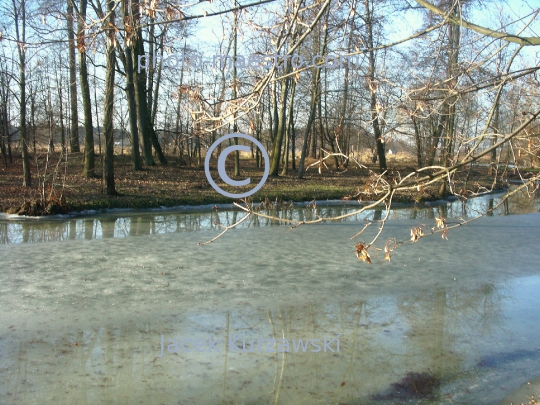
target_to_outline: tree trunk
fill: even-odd
[[[103,124],[103,130],[105,142],[105,151],[103,172],[105,181],[107,195],[116,195],[114,172],[114,139],[113,116],[114,92],[115,64],[115,56],[116,36],[113,28],[115,23],[114,0],[107,0],[108,25],[107,36],[106,61],[107,61],[105,83],[104,117]]]
[[[233,57],[232,62],[233,66],[233,76],[232,99],[236,105],[238,81],[237,76],[237,68],[236,64],[237,60],[237,47],[238,25],[238,13],[236,9],[233,13],[234,15],[234,23],[233,30],[234,28],[233,47]],[[240,176],[240,166],[239,151],[235,149],[234,156],[234,176]],[[236,107],[233,114],[233,133],[237,133],[238,129],[236,117]],[[234,144],[237,145],[239,144],[237,137],[234,137]],[[236,0],[235,3],[236,6]]]
[[[57,77],[57,82],[59,102],[59,117],[61,133],[61,139],[62,153],[65,154],[67,150],[66,145],[65,127],[64,122],[64,115],[63,111],[64,105],[62,86],[63,86],[62,81],[62,75],[60,75],[60,82]]]
[[[377,86],[375,74],[376,72],[376,65],[373,34],[373,11],[370,7],[370,0],[365,0],[366,20],[366,26],[369,51],[368,53],[369,59],[369,69],[368,73],[370,90],[370,105],[374,135],[376,143],[377,156],[379,161],[379,170],[381,174],[387,170],[384,141],[382,138],[382,134],[378,111],[377,110]]]
[[[312,125],[314,121],[316,108],[319,96],[319,87],[317,84],[320,79],[320,68],[315,73],[313,81],[311,97],[310,110],[309,116],[306,124],[306,128],[304,134],[303,143],[300,160],[298,168],[298,177],[299,179],[303,178],[305,160],[307,153],[309,136]],[[315,138],[315,133],[311,135]]]
[[[286,139],[284,151],[284,164],[281,175],[285,175],[288,173],[289,153],[289,146],[291,142],[292,138],[291,129],[292,128],[294,99],[296,86],[296,82],[293,81],[291,85],[291,93],[289,105],[289,113],[287,118]],[[294,169],[294,160],[293,161],[293,171]],[[293,155],[292,159],[294,159],[294,153],[293,151]],[[294,146],[290,149],[294,149]]]
[[[17,47],[19,59],[19,79],[20,99],[19,112],[20,116],[19,125],[19,138],[21,143],[23,166],[23,186],[27,187],[31,187],[31,175],[29,158],[27,132],[26,119],[26,48],[22,45],[26,43],[26,5],[25,0],[21,0],[18,8],[15,0],[12,0],[17,41],[18,45]]]
[[[416,118],[413,113],[411,116],[411,121],[412,119],[415,134],[415,138],[417,157],[417,167],[420,168],[423,166],[423,155],[421,139],[419,127],[417,123]]]
[[[448,55],[449,58],[447,68],[447,80],[449,80],[450,88],[455,88],[457,85],[457,76],[459,73],[459,65],[460,27],[459,25],[450,24],[448,27],[449,31]],[[453,154],[452,152],[455,133],[455,105],[457,101],[457,96],[453,96],[444,102],[447,115],[444,140],[444,145],[441,164],[446,167],[450,165],[450,159]],[[459,7],[454,7],[452,13],[455,17],[460,18]]]
[[[133,46],[132,55],[134,78],[134,85],[137,115],[138,127],[139,133],[142,140],[142,145],[144,161],[147,166],[151,166],[155,165],[152,153],[152,139],[147,102],[146,88],[145,84],[146,80],[146,69],[139,66],[139,56],[144,57],[144,47],[142,35],[142,30],[140,27],[140,11],[139,0],[131,0],[131,6],[130,10],[132,15],[133,21],[132,29],[136,33],[130,45]]]
[[[314,121],[316,108],[318,104],[320,95],[320,85],[321,69],[316,67],[311,84],[311,93],[310,110],[304,134],[300,160],[298,167],[298,178],[303,179],[305,160],[306,156],[307,156],[310,131]],[[326,51],[328,34],[328,17],[329,13],[327,10],[324,27],[325,27],[322,45],[319,42],[320,54],[324,55]],[[313,142],[312,147],[316,145],[315,135],[313,132],[312,137]],[[320,36],[320,31],[318,37]],[[312,153],[314,152],[312,148]]]
[[[71,124],[70,125],[70,149],[72,153],[76,153],[80,152],[78,122],[77,88],[76,65],[75,48],[76,48],[74,32],[74,17],[72,0],[68,0],[67,11],[67,25],[69,45],[69,71],[70,105]]]
[[[86,62],[85,24],[87,4],[87,0],[80,0],[79,7],[79,16],[77,37],[79,53],[79,72],[83,105],[84,119],[85,146],[84,151],[84,166],[83,175],[87,177],[94,177],[95,163],[94,140],[91,106],[91,99],[88,79],[87,60]]]
[[[99,123],[99,114],[97,98],[97,89],[96,76],[97,78],[96,70],[96,66],[94,61],[94,73],[93,77],[94,91],[94,104],[95,108],[96,126],[98,138],[98,151],[100,156],[102,156],[102,147],[101,136],[102,128]]]
[[[2,89],[0,89],[0,149],[5,167],[7,168],[8,166],[6,154],[6,140],[8,133],[6,130],[7,128],[7,103],[3,93]],[[0,78],[0,86],[3,86],[3,78]]]
[[[137,171],[142,170],[142,165],[139,148],[139,135],[137,121],[137,109],[135,97],[134,82],[134,71],[133,54],[131,44],[134,35],[132,19],[129,14],[129,7],[126,0],[122,0],[122,10],[125,26],[126,24],[126,46],[124,52],[125,53],[119,52],[121,58],[123,62],[126,75],[126,96],[128,103],[129,122],[131,135],[131,143],[132,167],[133,171]]]
[[[281,153],[282,146],[286,123],[286,111],[289,83],[289,79],[284,79],[281,83],[281,92],[280,99],[281,103],[279,111],[279,115],[277,129],[273,143],[273,148],[270,160],[270,169],[269,176],[278,176]],[[286,73],[290,72],[289,63],[286,69]]]

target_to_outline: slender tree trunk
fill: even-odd
[[[234,22],[233,55],[232,64],[233,62],[233,85],[232,94],[233,102],[236,103],[238,82],[237,75],[237,68],[236,64],[237,60],[237,47],[238,25],[238,13],[236,9],[234,12]],[[235,149],[234,160],[234,176],[240,176],[240,166],[239,151]],[[236,117],[236,108],[233,117],[233,133],[237,133],[238,129]],[[239,144],[237,137],[234,137],[234,144],[237,145]],[[236,0],[235,1],[235,5],[237,5]]]
[[[2,89],[0,89],[0,149],[5,167],[7,168],[8,166],[6,154],[6,146],[7,130],[6,132],[7,127],[6,123],[7,119],[7,108],[5,108],[6,100],[3,93]],[[0,86],[3,86],[2,80],[4,78],[0,78]]]
[[[291,169],[295,172],[297,168],[296,165],[296,132],[294,124],[294,119],[292,119],[291,122],[291,154],[292,164]]]
[[[321,68],[316,68],[313,77],[311,85],[311,95],[310,110],[304,134],[300,160],[298,167],[298,177],[299,179],[303,178],[305,161],[307,155],[310,132],[315,118],[315,114],[321,93],[320,82],[321,72]],[[320,54],[324,55],[326,51],[328,34],[328,17],[329,13],[327,10],[326,15],[326,19],[322,45],[319,43]],[[312,133],[312,139],[316,138],[315,133]],[[314,144],[316,148],[316,141],[313,139]],[[318,37],[320,36],[320,31]]]
[[[33,153],[35,154],[37,153],[36,136],[35,112],[36,110],[36,93],[31,88],[30,105],[30,111],[31,115],[30,119],[31,125],[31,130],[33,145]],[[27,137],[28,139],[29,135],[27,132]]]
[[[280,102],[279,115],[276,135],[274,139],[272,153],[270,159],[270,169],[269,176],[278,176],[281,153],[286,124],[286,118],[287,102],[290,79],[284,79],[281,83],[281,89]],[[287,64],[286,73],[290,72],[289,68],[290,64]]]
[[[17,47],[19,59],[19,79],[20,99],[19,112],[20,116],[19,125],[19,138],[21,143],[23,166],[23,186],[30,187],[32,183],[29,158],[27,133],[26,116],[26,48],[23,46],[26,42],[26,4],[25,0],[21,0],[17,7],[15,0],[12,0],[17,41],[18,45]]]
[[[131,136],[131,145],[132,167],[133,171],[137,171],[142,170],[142,165],[140,153],[138,124],[137,121],[137,108],[135,96],[132,51],[128,46],[125,51],[126,58],[126,94],[128,102],[128,107],[129,121]]]
[[[306,124],[306,128],[304,134],[303,143],[300,160],[298,168],[298,177],[299,179],[303,178],[305,160],[307,153],[309,136],[312,125],[313,125],[318,98],[320,95],[318,91],[320,87],[316,85],[320,79],[320,70],[318,69],[315,74],[313,81],[315,85],[312,86],[312,90],[310,106],[310,111],[308,119]],[[316,134],[312,134],[313,138]]]
[[[132,39],[131,44],[134,48],[132,53],[133,59],[134,85],[137,114],[138,128],[140,136],[142,140],[142,145],[144,161],[147,166],[151,166],[155,165],[152,153],[152,137],[151,133],[148,108],[145,81],[146,83],[146,69],[139,65],[139,56],[144,57],[144,47],[142,35],[142,30],[140,27],[140,7],[139,0],[131,0],[131,4],[130,11],[132,15],[133,24],[131,29],[136,33]]]
[[[411,118],[413,125],[415,134],[415,138],[417,157],[417,167],[420,168],[423,166],[423,157],[422,142],[420,134],[420,130],[413,112],[412,116],[411,114]]]
[[[449,31],[448,55],[447,78],[449,80],[451,88],[454,88],[457,84],[457,76],[459,73],[459,58],[460,36],[461,31],[459,25],[450,24],[448,27]],[[453,147],[452,147],[455,135],[455,127],[456,109],[455,105],[457,101],[457,96],[453,96],[445,101],[445,112],[448,116],[446,120],[443,154],[441,163],[446,167],[450,165],[450,159],[453,154],[452,151]],[[459,7],[454,7],[452,13],[455,17],[460,18]]]
[[[116,195],[114,172],[114,139],[113,116],[114,92],[115,64],[115,58],[116,36],[113,28],[115,25],[114,0],[107,0],[108,25],[107,38],[106,59],[107,63],[106,67],[105,88],[104,113],[103,128],[105,143],[105,151],[103,172],[105,181],[107,195]]]
[[[97,91],[96,76],[97,78],[96,71],[96,67],[94,63],[94,73],[93,77],[94,91],[94,101],[95,109],[96,125],[98,136],[98,151],[100,156],[102,156],[102,147],[101,136],[102,128],[99,124],[99,114],[97,98]]]
[[[500,103],[495,106],[495,113],[493,121],[494,122],[493,127],[493,131],[496,135],[500,133],[499,123],[499,119]],[[488,175],[493,175],[496,173],[495,170],[497,159],[497,148],[494,148],[491,153],[491,160]],[[493,147],[497,142],[497,137],[498,136],[494,135],[491,143]]]
[[[67,150],[66,145],[66,137],[64,121],[64,107],[63,102],[64,104],[62,86],[63,88],[62,79],[62,75],[60,75],[60,80],[59,82],[57,77],[57,84],[59,100],[59,117],[61,133],[61,139],[62,153],[65,154]]]
[[[119,50],[119,55],[123,62],[126,75],[126,88],[125,90],[128,103],[129,124],[131,135],[131,145],[132,167],[133,171],[137,171],[142,170],[142,165],[139,148],[139,134],[137,120],[137,109],[135,97],[134,80],[134,68],[132,47],[131,44],[134,40],[134,36],[135,32],[133,27],[133,19],[129,12],[128,0],[122,0],[122,12],[126,29],[126,46],[123,53]]]
[[[377,110],[377,93],[376,70],[376,63],[374,47],[373,28],[373,11],[370,5],[371,0],[365,0],[366,20],[366,26],[369,51],[368,53],[369,65],[368,75],[370,82],[370,105],[374,135],[376,143],[377,156],[379,161],[379,168],[381,174],[387,170],[384,142],[382,138],[382,134],[378,111]]]
[[[446,124],[446,120],[449,114],[442,114],[435,118],[437,119],[436,126],[431,125],[431,143],[428,158],[427,165],[432,166],[435,162],[436,155],[442,135]]]
[[[182,130],[181,114],[182,91],[178,90],[178,98],[176,110],[175,134],[173,156],[177,148],[179,153],[180,159],[180,164],[182,164],[183,157],[179,145],[179,137]],[[183,84],[183,68],[180,74],[180,85],[179,83],[180,89]]]
[[[51,84],[49,79],[47,84],[48,92],[47,100],[45,103],[45,111],[47,115],[49,131],[49,151],[55,152],[54,139],[54,124],[52,107],[51,92]]]
[[[83,175],[87,177],[93,177],[95,168],[94,136],[93,132],[91,99],[89,86],[86,53],[85,25],[87,5],[87,0],[80,0],[79,7],[79,16],[77,37],[79,53],[79,72],[82,98],[83,102],[85,143],[84,154],[84,166]]]
[[[341,142],[343,147],[345,145],[344,138],[345,119],[347,111],[348,100],[349,78],[349,68],[350,70],[348,60],[344,67],[344,73],[342,102],[338,125],[336,132],[335,138],[337,143]],[[354,18],[351,18],[350,23],[349,30],[349,34],[347,40],[347,53],[350,53],[352,48],[354,27]],[[343,157],[341,157],[341,162],[345,164],[349,161],[345,161]],[[342,148],[342,152],[346,153],[345,148]],[[356,2],[354,2],[353,7],[356,7]]]
[[[292,137],[291,131],[293,118],[294,96],[295,96],[296,82],[293,81],[291,85],[291,93],[289,105],[289,111],[287,119],[286,140],[284,150],[284,163],[281,175],[285,175],[288,173],[289,153],[289,145],[291,141]],[[292,159],[294,159],[294,151]],[[294,160],[293,161],[293,167],[294,165]]]
[[[72,0],[68,0],[67,9],[67,25],[69,45],[69,66],[70,110],[71,119],[70,128],[70,149],[72,153],[76,153],[80,152],[79,138],[78,121],[77,87],[76,68],[76,63],[75,48],[76,48],[74,32],[74,13]]]

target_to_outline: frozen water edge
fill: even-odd
[[[434,236],[396,250],[390,263],[367,265],[355,259],[351,237],[363,226],[357,222],[304,226],[288,232],[286,227],[238,229],[212,244],[199,248],[195,243],[214,237],[215,231],[105,239],[0,246],[3,267],[0,273],[0,403],[138,403],[220,403],[221,395],[232,402],[269,403],[275,394],[274,377],[281,375],[282,356],[258,353],[172,354],[156,359],[161,334],[171,338],[215,336],[225,341],[227,318],[230,332],[252,333],[249,337],[280,335],[295,338],[342,334],[342,351],[338,354],[290,354],[280,393],[282,404],[334,403],[386,392],[409,371],[423,372],[442,367],[442,393],[465,399],[487,395],[489,389],[505,381],[509,388],[519,386],[529,374],[540,373],[537,363],[506,364],[493,370],[475,366],[492,353],[538,349],[538,279],[540,214],[484,218],[450,232],[448,242]],[[418,225],[416,220],[391,220],[387,225],[388,236],[407,240],[410,227]],[[504,392],[491,392],[482,403],[495,403]],[[456,378],[462,373],[477,373],[478,378]],[[24,370],[26,383],[18,377]],[[444,368],[437,362],[442,355]],[[230,362],[224,370],[224,357]]]
[[[187,213],[211,212],[214,210],[239,210],[234,204],[218,203],[220,204],[190,205],[181,205],[169,207],[162,206],[155,208],[140,209],[124,208],[106,208],[99,210],[93,210],[73,211],[68,214],[60,214],[44,216],[26,216],[15,214],[9,214],[4,212],[0,212],[0,220],[21,221],[52,220],[61,220],[91,216],[102,214],[117,214],[169,212]],[[319,206],[343,206],[360,207],[373,204],[376,201],[336,200],[313,200],[300,202],[288,201],[280,202],[279,205],[290,206],[300,208],[315,204]],[[449,196],[448,198],[425,203],[428,205],[446,204],[452,201],[456,201],[458,198],[454,196]],[[401,207],[413,207],[416,203],[406,203],[394,202],[392,206]],[[504,195],[499,190],[482,195]],[[263,205],[263,203],[255,203],[253,207],[258,207]],[[381,202],[380,206],[384,206]]]
[[[240,210],[227,210],[216,206],[211,210],[198,210],[202,207],[191,207],[192,211],[184,211],[175,209],[148,211],[124,211],[112,210],[107,213],[79,217],[23,218],[16,216],[11,219],[0,219],[0,244],[36,242],[46,242],[58,240],[83,239],[122,238],[132,236],[165,233],[179,233],[189,231],[212,230],[218,231],[224,225],[232,225],[246,213]],[[498,193],[472,198],[466,201],[449,201],[441,200],[422,205],[407,205],[393,204],[388,218],[392,219],[414,218],[420,221],[426,220],[431,221],[438,215],[448,219],[455,218],[470,218],[480,216],[500,201],[502,194]],[[301,221],[319,218],[342,217],[341,221],[358,221],[382,218],[385,214],[384,206],[358,212],[364,204],[332,201],[305,208],[308,203],[293,205],[282,204],[276,208],[264,209],[263,213],[291,220]],[[540,211],[540,199],[531,199],[523,193],[514,196],[493,211],[493,215],[521,214]],[[272,219],[253,217],[241,223],[238,227],[260,227],[282,225],[283,223]],[[344,214],[354,215],[343,217]]]

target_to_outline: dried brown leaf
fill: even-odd
[[[424,235],[423,231],[421,227],[411,228],[411,241],[414,243],[418,241]]]
[[[359,243],[355,245],[356,249],[356,255],[358,259],[368,263],[371,264],[372,262],[369,254],[364,244],[363,243]]]
[[[386,261],[391,261],[391,254],[390,256],[391,251],[386,245],[384,249],[385,254],[385,258],[384,256],[383,262]]]
[[[445,227],[446,226],[446,222],[444,218],[440,217],[435,217],[436,223],[436,227],[437,229],[441,229]]]

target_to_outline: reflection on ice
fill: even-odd
[[[3,404],[132,404],[212,404],[235,403],[262,404],[318,404],[351,403],[389,404],[422,402],[426,404],[451,403],[493,404],[502,399],[505,390],[520,385],[524,380],[540,374],[540,346],[537,339],[540,328],[538,314],[540,277],[529,277],[508,285],[483,284],[476,288],[444,288],[416,295],[364,300],[359,297],[353,300],[258,308],[249,304],[229,310],[194,310],[179,303],[174,310],[159,313],[152,309],[120,313],[99,311],[84,322],[70,313],[65,314],[70,320],[68,328],[62,320],[62,313],[31,320],[13,320],[1,334],[0,398]],[[234,349],[227,343],[241,335],[249,342],[253,336],[274,340],[313,339],[340,334],[340,349],[315,352],[298,350],[264,352]],[[167,342],[210,338],[223,343],[214,351],[194,351],[192,343],[186,343],[185,350],[171,350],[160,357],[162,334]],[[525,324],[511,315],[517,309],[532,322]],[[501,364],[495,361],[486,366],[486,359],[494,359],[501,350],[506,353]]]
[[[159,213],[154,212],[138,213],[130,212],[102,214],[84,218],[31,220],[22,218],[18,221],[0,219],[0,244],[110,238],[122,238],[131,236],[176,233],[188,231],[216,230],[236,222],[245,214],[239,211],[219,210],[212,210],[204,212],[176,212],[168,210]],[[472,198],[467,201],[438,202],[414,207],[395,204],[390,214],[389,219],[432,219],[436,216],[447,218],[470,218],[479,216],[498,203],[503,194],[491,194],[485,196]],[[316,212],[312,209],[290,205],[279,209],[270,210],[270,214],[277,217],[300,221],[313,219],[318,215],[324,217],[333,217],[343,215],[359,209],[362,205],[342,205],[329,205],[322,202],[318,204]],[[540,200],[528,198],[525,192],[514,196],[488,215],[505,215],[538,212],[540,208]],[[380,219],[384,216],[383,208],[371,210],[343,219],[342,222],[359,221],[366,219]],[[280,221],[264,218],[254,217],[238,226],[240,227],[260,227],[280,225]]]

